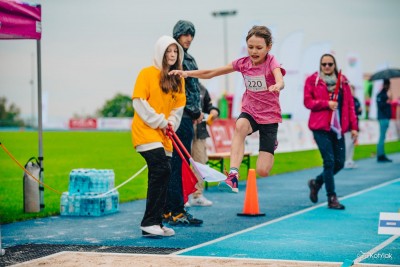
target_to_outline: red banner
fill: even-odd
[[[97,119],[91,118],[87,118],[89,119],[70,119],[69,122],[69,128],[72,129],[97,129]]]

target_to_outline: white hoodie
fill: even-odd
[[[179,54],[179,59],[182,64],[184,56],[184,51],[180,44],[173,38],[169,36],[161,36],[157,41],[155,45],[154,53],[153,64],[157,69],[161,70],[162,68],[162,63],[165,52],[169,45],[173,44],[173,43],[177,45],[178,46]]]
[[[161,128],[165,128],[169,121],[172,125],[175,132],[179,127],[183,112],[184,107],[173,109],[169,116],[167,120],[163,114],[156,113],[154,109],[150,106],[148,102],[144,99],[135,98],[132,102],[134,109],[139,115],[147,125],[154,129]],[[172,44],[176,44],[178,48],[179,52],[179,61],[183,62],[184,55],[184,51],[180,44],[173,38],[169,36],[161,36],[157,41],[155,45],[154,53],[153,64],[157,69],[162,70],[162,65],[163,59],[166,49]],[[159,147],[162,147],[162,144],[157,142],[158,143],[153,143],[141,145],[136,147],[137,152],[145,151]]]

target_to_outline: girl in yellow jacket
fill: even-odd
[[[166,202],[167,188],[171,171],[171,167],[170,162],[172,154],[172,143],[166,134],[166,129],[169,126],[176,130],[179,126],[183,112],[183,109],[186,103],[184,79],[177,76],[171,76],[167,74],[172,70],[182,69],[182,62],[184,54],[182,47],[178,44],[176,40],[169,36],[163,36],[156,42],[155,49],[155,53],[152,66],[147,67],[141,70],[137,78],[132,95],[132,101],[135,113],[133,119],[131,128],[133,145],[145,160],[148,167],[148,186],[146,208],[141,224],[141,228],[143,236],[171,236],[175,234],[174,230],[166,227],[162,223],[162,216]]]

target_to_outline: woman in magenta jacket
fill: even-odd
[[[323,160],[323,172],[315,178],[308,181],[308,185],[310,189],[310,200],[315,204],[318,200],[318,192],[324,183],[328,199],[328,207],[332,209],[345,209],[344,205],[340,204],[337,198],[335,190],[334,175],[340,171],[344,166],[345,156],[345,147],[343,135],[345,132],[350,131],[354,142],[356,141],[358,134],[358,129],[357,120],[354,109],[354,104],[349,83],[346,77],[342,75],[340,81],[340,86],[336,102],[333,97],[338,77],[338,71],[336,61],[333,55],[329,54],[324,54],[320,60],[320,71],[309,76],[306,80],[304,90],[304,103],[305,107],[311,110],[308,126],[313,133],[314,138],[318,147]],[[339,124],[334,130],[331,126],[332,113],[337,112],[337,121]]]

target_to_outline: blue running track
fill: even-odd
[[[143,238],[139,228],[146,202],[142,200],[121,204],[119,213],[101,217],[67,217],[57,216],[2,225],[1,230],[2,245],[5,249],[19,245],[30,244],[65,245],[93,245],[97,246],[171,248],[177,249],[176,255],[233,258],[245,258],[340,263],[345,262],[349,266],[352,262],[369,263],[393,266],[400,265],[400,238],[388,235],[378,235],[379,212],[400,212],[400,153],[389,155],[393,159],[393,163],[377,163],[375,158],[357,161],[358,169],[343,170],[335,177],[337,194],[346,207],[344,211],[331,210],[327,208],[326,197],[324,188],[319,194],[319,203],[313,206],[308,197],[309,192],[307,181],[321,172],[321,168],[312,169],[257,179],[259,210],[267,216],[255,217],[241,217],[236,214],[242,212],[246,185],[243,181],[239,181],[239,194],[220,192],[213,186],[204,195],[215,203],[210,207],[191,207],[190,211],[194,216],[204,220],[202,227],[175,227],[176,236],[160,239]]]

